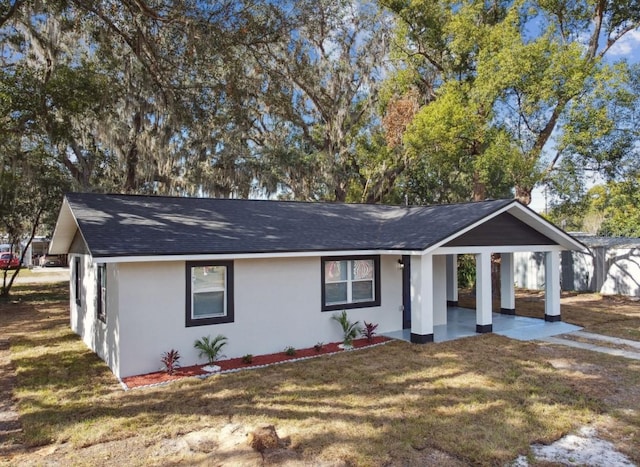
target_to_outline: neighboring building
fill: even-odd
[[[318,342],[340,341],[341,335],[331,314],[346,308],[351,320],[379,323],[379,333],[408,329],[413,343],[433,342],[434,325],[447,325],[447,304],[457,304],[457,253],[476,254],[477,272],[476,332],[492,332],[491,256],[501,253],[501,312],[515,314],[513,253],[534,252],[542,254],[549,279],[546,283],[545,318],[549,321],[560,321],[559,252],[584,247],[576,240],[515,200],[501,200],[426,207],[399,207],[395,206],[86,194],[70,194],[65,197],[50,246],[51,254],[68,254],[71,274],[71,326],[119,377],[157,371],[161,354],[175,347],[181,354],[183,366],[199,362],[193,342],[204,336],[222,334],[230,339],[225,353],[229,357],[282,351],[286,346],[309,347]]]
[[[40,266],[40,259],[46,256],[49,248],[50,241],[48,238],[40,236],[35,236],[32,241],[28,248],[24,258],[24,266],[29,267],[36,266]],[[21,246],[24,250],[24,242]]]
[[[0,252],[9,252],[13,249],[16,256],[20,257],[26,246],[22,267],[26,267],[30,268],[34,266],[43,266],[48,257],[47,253],[49,249],[50,240],[48,238],[41,236],[35,236],[27,247],[27,240],[22,240],[18,246],[14,247],[8,243],[0,244]],[[61,255],[60,257],[56,257],[56,266],[66,266],[66,255]]]
[[[617,294],[635,297],[640,297],[640,239],[636,238],[608,237],[600,237],[583,234],[574,234],[574,237],[583,243],[588,248],[580,251],[564,251],[561,256],[561,290],[585,292],[595,292],[612,295]],[[536,253],[517,253],[516,258],[516,286],[531,289],[543,289],[545,282],[544,270],[541,266],[542,257]]]

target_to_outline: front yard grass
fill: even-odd
[[[549,443],[585,424],[593,423],[605,429],[610,440],[636,463],[640,462],[640,362],[574,349],[512,340],[496,335],[485,335],[443,343],[420,346],[397,342],[370,349],[199,380],[184,380],[164,387],[123,392],[108,368],[68,329],[67,285],[16,287],[14,302],[0,304],[0,329],[11,338],[12,360],[17,372],[16,394],[23,430],[20,440],[28,447],[22,461],[38,446],[52,446],[67,461],[77,464],[119,464],[136,465],[192,463],[197,459],[162,449],[163,444],[193,431],[222,427],[230,423],[253,427],[263,423],[273,424],[281,435],[290,436],[290,447],[303,461],[345,465],[416,465],[424,462],[426,452],[443,452],[453,464],[502,465],[527,452],[531,443]],[[621,315],[618,307],[611,309],[587,301],[579,305],[592,331]],[[78,457],[77,453],[85,447],[107,445],[95,459],[88,450]],[[640,305],[627,304],[636,316],[640,316]],[[631,326],[628,320],[621,325],[628,337]],[[563,304],[563,316],[572,315]],[[539,314],[532,302],[526,307]],[[581,319],[576,307],[575,320]]]

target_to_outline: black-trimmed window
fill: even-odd
[[[107,275],[106,264],[102,263],[97,265],[97,317],[101,322],[106,322],[107,306]]]
[[[233,261],[223,261],[209,262],[195,261],[186,263],[186,327],[216,324],[234,322],[233,265]]]
[[[351,256],[349,257],[322,257],[321,262],[322,302],[322,311],[328,311],[379,306],[381,302],[380,293],[380,256]]]
[[[76,305],[81,306],[81,262],[79,257],[74,258],[74,293],[75,301]]]

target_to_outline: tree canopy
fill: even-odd
[[[611,181],[604,184],[599,184],[592,187],[582,196],[577,196],[570,200],[566,200],[553,206],[548,215],[551,220],[564,228],[574,231],[579,231],[602,236],[629,237],[640,237],[640,213],[638,209],[640,202],[640,175],[631,176],[620,182]]]
[[[640,12],[635,1],[598,2],[586,1],[446,1],[401,0],[386,2],[401,20],[397,32],[397,53],[400,63],[389,83],[395,94],[418,93],[419,110],[404,135],[404,144],[410,160],[427,169],[420,171],[430,185],[439,185],[455,199],[482,199],[488,196],[501,196],[510,191],[525,204],[530,204],[533,187],[570,169],[577,178],[583,177],[585,169],[597,169],[610,178],[621,175],[637,160],[638,128],[636,110],[638,106],[638,70],[624,61],[612,62],[606,58],[614,45],[640,24]],[[446,188],[453,176],[460,191]],[[440,172],[443,167],[449,178],[443,178]]]
[[[559,200],[574,201],[586,193],[585,174],[594,172],[612,183],[632,179],[638,160],[640,77],[638,65],[609,56],[620,40],[640,26],[640,11],[636,0],[603,1],[533,0],[464,0],[302,1],[223,0],[215,3],[192,0],[53,0],[0,0],[0,40],[2,44],[0,83],[3,206],[26,214],[38,211],[34,206],[5,200],[29,197],[55,213],[61,190],[50,190],[53,185],[71,190],[229,197],[272,196],[290,199],[398,203],[432,203],[515,196],[528,205],[534,187],[548,183]],[[38,185],[37,197],[15,190]],[[29,237],[28,224],[23,224],[21,237]],[[4,234],[15,235],[6,224]]]

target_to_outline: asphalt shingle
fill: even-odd
[[[67,200],[89,249],[94,257],[176,255],[322,251],[370,250],[423,250],[516,201],[513,200],[494,200],[472,203],[416,207],[331,203],[148,196],[73,193],[66,196]]]

